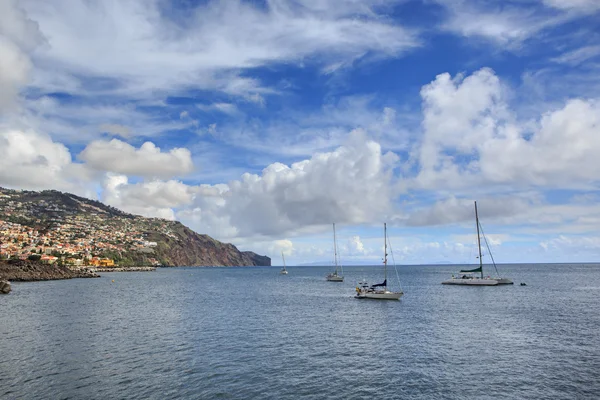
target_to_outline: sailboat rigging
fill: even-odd
[[[343,282],[344,279],[343,274],[343,270],[342,266],[338,262],[338,252],[336,236],[335,223],[333,223],[334,245],[334,260],[335,268],[334,272],[327,275],[326,278],[327,281],[338,282]],[[338,268],[340,269],[340,273],[338,275]]]
[[[381,284],[368,285],[367,282],[359,282],[359,286],[356,287],[356,298],[376,299],[387,300],[398,300],[403,295],[402,291],[395,292],[388,289],[387,282],[387,228],[384,222],[384,261],[383,259],[384,267],[384,280]]]
[[[514,284],[510,279],[497,277],[494,278],[489,276],[484,277],[483,270],[483,264],[481,246],[481,235],[484,232],[479,222],[477,206],[477,201],[474,202],[476,222],[479,267],[477,268],[466,270],[460,270],[457,277],[453,275],[451,279],[442,282],[442,284],[457,285],[484,286],[495,286],[503,284]],[[484,239],[496,272],[499,276],[498,271],[490,249],[484,234]],[[475,273],[479,273],[480,276],[476,278]],[[480,235],[480,227],[481,229],[481,233]]]
[[[289,274],[288,273],[288,271],[286,269],[285,258],[283,252],[281,253],[282,255],[283,263],[283,267],[280,271],[280,274],[285,275]]]

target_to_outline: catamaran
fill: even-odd
[[[475,200],[475,211],[477,234],[477,238],[479,257],[479,267],[474,269],[466,270],[460,270],[458,276],[452,275],[451,279],[442,282],[442,284],[453,285],[489,286],[495,286],[505,284],[514,284],[510,279],[497,277],[484,276],[483,271],[483,267],[481,245],[480,225],[478,217],[477,204]],[[484,239],[493,264],[497,274],[499,275],[497,268],[487,241],[484,235]],[[479,278],[474,274],[479,273]]]
[[[281,253],[282,255],[283,263],[283,267],[280,271],[280,274],[285,275],[289,274],[288,273],[288,271],[286,269],[285,258],[283,252]]]
[[[335,268],[334,272],[327,275],[326,278],[327,281],[338,282],[344,282],[343,271],[342,265],[338,263],[338,258],[337,243],[336,238],[335,223],[333,223],[334,245],[334,260]],[[338,274],[338,266],[340,270],[340,274]]]
[[[388,290],[387,283],[387,230],[385,222],[384,225],[384,279],[383,283],[371,285],[369,286],[367,282],[359,282],[359,286],[356,287],[356,298],[391,300],[398,300],[403,295],[402,291],[395,292]]]

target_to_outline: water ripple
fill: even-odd
[[[378,279],[372,267],[345,267],[346,283],[334,284],[324,281],[325,267],[290,268],[290,275],[281,277],[276,268],[247,268],[163,269],[147,274],[132,273],[108,274],[100,279],[26,283],[15,283],[13,295],[2,297],[3,322],[0,326],[0,397],[10,399],[30,398],[229,399],[355,399],[374,398],[401,399],[594,398],[600,391],[600,384],[596,374],[600,367],[600,344],[596,338],[600,323],[597,306],[600,271],[599,266],[505,266],[502,272],[529,286],[482,288],[447,287],[439,284],[452,271],[447,267],[402,267],[401,272],[405,294],[400,302],[358,301],[352,298],[355,283],[362,278]]]

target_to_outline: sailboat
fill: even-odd
[[[280,271],[280,274],[285,275],[289,274],[288,273],[288,271],[286,269],[285,258],[283,252],[281,253],[282,255],[283,263],[283,267]]]
[[[365,282],[359,282],[359,286],[356,287],[356,298],[364,299],[398,300],[403,295],[403,291],[395,292],[388,290],[387,283],[387,230],[385,222],[384,225],[384,279],[383,283],[371,285],[370,286]]]
[[[483,267],[481,245],[480,225],[478,217],[477,204],[475,200],[474,204],[476,221],[477,235],[479,267],[474,269],[466,270],[459,270],[459,276],[452,275],[451,279],[442,282],[442,284],[455,285],[487,286],[495,286],[503,284],[514,284],[510,279],[497,277],[495,278],[488,276],[484,277],[483,271]],[[484,235],[484,239],[493,263],[496,273],[498,273],[494,260]],[[479,273],[479,278],[474,274]]]
[[[326,278],[327,281],[338,282],[344,282],[343,271],[341,264],[339,266],[338,264],[338,260],[337,243],[336,238],[335,223],[333,223],[334,243],[334,258],[335,268],[334,272],[327,275]],[[340,274],[338,274],[338,266],[340,270]]]

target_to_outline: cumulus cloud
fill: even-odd
[[[55,142],[48,136],[34,131],[4,130],[0,132],[0,186],[12,187],[22,189],[57,189],[68,190],[79,194],[86,193],[86,187],[89,176],[84,166],[72,163],[71,153],[63,144]]]
[[[365,248],[360,236],[356,235],[351,237],[350,237],[347,242],[347,254],[344,255],[351,256],[363,255],[367,254],[367,250]]]
[[[0,112],[13,104],[21,87],[29,82],[29,74],[33,66],[27,53],[44,41],[36,23],[30,20],[24,12],[17,5],[16,0],[2,0],[0,4]]]
[[[269,234],[295,229],[297,226],[318,225],[335,221],[341,223],[360,223],[376,219],[390,210],[392,194],[390,187],[391,169],[398,158],[392,153],[382,154],[379,144],[365,138],[363,132],[355,132],[349,143],[330,153],[320,153],[307,160],[295,163],[290,166],[279,163],[272,164],[263,170],[262,175],[244,174],[241,180],[230,182],[230,195],[227,199],[228,210],[232,221],[242,234],[260,233]]]
[[[135,183],[129,183],[127,176],[108,173],[104,181],[102,197],[104,202],[115,207],[134,214],[150,217],[156,217],[174,220],[175,216],[174,208],[192,203],[195,191],[195,188],[174,180],[166,181],[155,181]]]
[[[99,171],[108,171],[121,174],[155,178],[167,178],[184,175],[192,171],[193,167],[190,150],[183,148],[175,148],[167,152],[163,152],[151,142],[146,142],[138,149],[125,142],[115,139],[109,141],[94,140],[77,156],[86,162],[88,166]]]
[[[438,75],[434,81],[422,88],[424,123],[424,134],[418,146],[420,170],[416,180],[417,187],[444,189],[471,187],[478,183],[493,184],[530,185],[548,187],[576,187],[598,181],[593,171],[600,167],[595,156],[600,150],[599,134],[600,118],[600,104],[598,100],[572,99],[561,108],[547,112],[535,121],[519,121],[508,105],[503,86],[492,70],[482,69],[465,78],[461,74],[453,79],[447,74]]]
[[[363,131],[356,131],[351,134],[348,143],[331,152],[315,154],[312,158],[289,165],[275,163],[266,167],[260,175],[246,173],[239,179],[219,187],[219,196],[197,195],[193,210],[183,211],[177,215],[193,224],[204,228],[220,226],[221,232],[240,237],[261,235],[274,236],[292,232],[300,232],[311,227],[333,223],[362,223],[380,219],[392,209],[392,200],[395,195],[391,182],[393,178],[392,170],[398,160],[394,153],[383,153],[379,144],[367,138]]]

